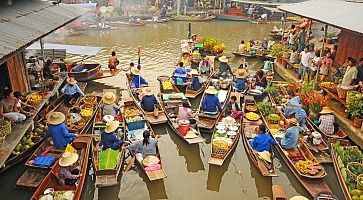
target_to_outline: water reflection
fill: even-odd
[[[207,190],[209,190],[219,192],[220,188],[220,185],[222,181],[222,179],[226,171],[228,170],[231,159],[231,157],[228,157],[224,162],[222,166],[210,165],[209,166],[207,184]]]

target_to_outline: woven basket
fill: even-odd
[[[4,137],[10,134],[11,132],[11,122],[7,120],[4,120],[1,126],[0,131],[0,137]]]
[[[354,103],[356,102],[352,102],[355,100],[350,96],[352,95],[356,95],[360,96],[358,98],[362,99],[363,95],[359,92],[355,91],[351,91],[347,92],[346,102],[347,104]]]
[[[361,174],[357,176],[357,189],[362,190],[363,190],[363,184],[360,182],[363,181],[363,174]]]
[[[347,92],[353,90],[351,89],[344,89],[340,87],[337,87],[337,93],[339,97],[339,98],[344,99],[346,98],[347,94]]]
[[[223,147],[215,145],[212,144],[212,152],[211,157],[221,159],[223,159],[225,154],[226,154],[229,148],[227,147]]]
[[[357,181],[357,175],[351,172],[350,168],[354,166],[355,167],[359,167],[363,168],[363,164],[356,162],[349,162],[347,165],[347,174],[352,180]]]
[[[0,137],[0,147],[4,144],[5,140],[5,137]]]

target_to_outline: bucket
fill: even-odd
[[[189,124],[180,124],[178,128],[179,132],[184,136],[186,135],[189,130]]]

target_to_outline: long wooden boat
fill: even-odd
[[[282,148],[280,144],[275,145],[275,147],[278,151],[286,164],[298,180],[306,189],[310,193],[312,197],[315,197],[318,193],[323,191],[326,192],[331,192],[331,191],[327,184],[322,180],[327,174],[324,168],[317,160],[307,147],[305,142],[300,138],[299,138],[297,147],[295,149],[289,150]],[[300,172],[295,166],[295,163],[299,160],[304,160],[302,161],[310,160],[322,169],[314,175],[306,174]],[[275,138],[277,135],[275,134],[271,134],[271,130],[273,129],[275,124],[272,124],[267,121],[262,114],[261,115],[264,122],[269,130],[271,135]],[[286,126],[288,123],[286,119],[283,120]]]
[[[159,149],[159,147],[157,147],[157,156],[159,159],[159,164],[161,165],[161,169],[149,172],[146,171],[145,168],[141,162],[139,162],[136,158],[135,160],[138,165],[147,176],[150,181],[152,181],[165,178],[167,176],[164,170],[162,162],[162,158]],[[142,139],[142,134],[145,130],[149,130],[150,132],[151,137],[155,138],[155,134],[149,122],[148,121],[144,121],[144,126],[145,127],[134,130],[130,130],[129,127],[129,122],[128,124],[126,119],[126,128],[129,138],[132,141],[136,141],[140,139]],[[137,107],[134,101],[125,101],[124,103],[125,107],[124,110],[130,109],[134,110],[138,108]],[[125,111],[123,116],[127,117]],[[135,156],[135,152],[132,152],[133,156]]]
[[[259,171],[264,176],[276,177],[277,176],[276,171],[274,160],[272,156],[271,160],[272,162],[270,163],[259,157],[259,156],[256,151],[252,148],[249,142],[249,139],[252,139],[255,132],[255,129],[261,124],[264,122],[260,119],[256,121],[254,121],[248,120],[245,116],[242,120],[242,125],[241,130],[242,140],[246,153],[252,162]],[[242,107],[242,111],[247,112],[251,112],[246,109],[246,106],[251,105],[256,105],[256,103],[253,97],[254,96],[244,96],[244,103]],[[271,149],[271,156],[272,154],[273,156],[273,151]]]
[[[204,22],[213,20],[216,17],[214,16],[207,16],[203,18],[201,18],[197,16],[187,16],[181,15],[179,16],[172,16],[171,19],[177,21],[183,21],[200,22]]]
[[[74,66],[68,74],[69,76],[73,76],[77,81],[80,81],[85,82],[91,80],[100,72],[101,66],[99,63],[82,63],[82,64],[75,66]],[[75,71],[75,70],[80,67],[81,67],[85,70],[83,70],[79,72]]]
[[[46,176],[42,182],[36,190],[33,195],[30,199],[33,200],[39,200],[43,194],[45,190],[49,188],[53,188],[55,192],[62,191],[71,191],[74,195],[73,199],[80,199],[85,179],[87,172],[88,162],[88,158],[90,151],[90,147],[92,139],[90,135],[82,135],[76,138],[76,140],[71,144],[76,149],[79,156],[79,161],[78,159],[79,165],[80,175],[76,185],[60,185],[57,177],[60,167],[58,161],[51,170]]]
[[[157,104],[158,112],[158,117],[155,117],[153,112],[146,112],[141,106],[141,101],[136,93],[134,93],[132,88],[131,87],[131,78],[130,74],[126,74],[127,78],[127,81],[128,91],[131,97],[137,106],[143,113],[149,123],[154,124],[162,124],[166,122],[167,122],[167,118],[165,112],[160,103],[160,99],[157,95],[156,98],[158,101],[158,106]]]
[[[191,104],[187,97],[177,89],[173,83],[172,87],[174,88],[168,91],[163,89],[163,82],[168,81],[172,82],[168,76],[159,76],[158,78],[161,94],[161,102],[166,114],[170,126],[178,136],[179,136],[189,144],[191,144],[200,143],[205,141],[201,136],[198,126],[194,129],[191,131],[194,131],[197,136],[196,138],[185,138],[185,137],[178,129],[179,125],[176,121],[177,113],[177,109],[181,106],[183,101],[187,101],[191,108]],[[170,96],[172,96],[174,95],[179,98],[175,99],[170,99]]]
[[[148,23],[165,23],[170,21],[172,19],[168,18],[160,18],[162,19],[152,20],[154,19],[150,19],[144,20]]]
[[[145,20],[145,21],[136,22],[128,21],[114,21],[108,22],[109,25],[115,27],[113,26],[126,27],[137,27],[144,26],[149,22]]]
[[[255,58],[259,56],[257,54],[243,53],[236,52],[232,52],[232,54],[234,54],[236,56],[240,56],[248,58]]]
[[[248,22],[249,20],[250,19],[246,16],[242,16],[234,15],[222,14],[223,13],[219,14],[214,14],[216,15],[216,19],[223,20],[235,21],[239,21]]]
[[[214,146],[213,142],[218,139],[217,138],[217,130],[219,130],[215,127],[212,135],[211,142],[211,153],[208,162],[208,164],[221,166],[227,158],[234,150],[238,143],[240,136],[242,121],[242,117],[240,120],[236,120],[234,126],[238,127],[238,131],[237,129],[236,134],[232,139],[231,138],[232,142],[229,147],[228,145],[228,150],[222,149],[220,149]],[[224,117],[225,112],[225,108],[218,120],[218,123],[221,123]],[[237,102],[241,107],[239,93],[235,93],[230,95],[230,96],[234,95],[238,95],[236,103]]]
[[[278,185],[273,185],[272,188],[272,200],[287,200],[289,199],[288,196],[284,190],[282,186]]]
[[[204,129],[211,130],[213,129],[222,112],[218,112],[218,114],[217,115],[213,115],[203,114],[202,109],[202,103],[206,95],[205,91],[203,94],[203,95],[202,99],[201,99],[198,111],[199,111],[198,118],[198,125],[199,127]],[[232,81],[229,85],[229,87],[225,89],[221,89],[218,91],[218,95],[222,95],[223,101],[220,103],[223,111],[229,99],[230,94],[232,90],[232,83],[233,83]],[[206,87],[207,88],[210,86],[212,86],[212,84],[210,81]]]

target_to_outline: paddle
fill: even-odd
[[[128,172],[130,170],[134,163],[135,162],[136,156],[134,155],[130,160],[124,170],[124,173]],[[130,155],[131,153],[131,151],[129,150]]]

